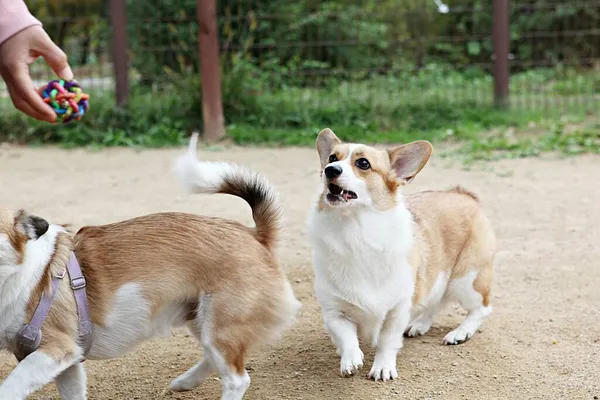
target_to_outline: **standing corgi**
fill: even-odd
[[[321,163],[322,191],[309,219],[309,234],[314,250],[315,292],[322,309],[324,323],[341,357],[340,370],[343,377],[355,374],[363,366],[363,353],[359,346],[359,335],[370,342],[376,350],[374,362],[369,374],[370,379],[386,381],[397,377],[396,357],[403,344],[403,336],[419,336],[429,331],[435,313],[446,300],[458,300],[468,312],[468,316],[457,328],[446,335],[442,343],[450,345],[463,343],[472,337],[491,311],[490,296],[495,250],[495,234],[475,195],[460,188],[444,191],[427,191],[403,197],[400,188],[412,181],[429,160],[433,148],[428,141],[417,141],[386,151],[359,144],[345,144],[329,129],[324,129],[318,136],[316,144]]]

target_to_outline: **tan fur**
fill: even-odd
[[[24,255],[25,246],[27,241],[26,235],[25,235],[16,228],[17,220],[12,211],[7,207],[0,204],[0,233],[3,233],[7,235],[16,254],[17,259],[17,263],[22,263]]]
[[[351,161],[355,174],[361,177],[366,182],[372,197],[374,205],[378,210],[383,211],[387,210],[396,206],[396,193],[401,185],[391,167],[390,157],[386,151],[362,145],[354,150]],[[321,157],[321,172],[328,162],[329,156],[334,155],[339,161],[348,157],[350,145],[331,138],[329,143],[324,140],[317,142],[319,152],[323,154]],[[369,170],[362,170],[354,165],[354,162],[360,158],[367,158],[372,166]],[[322,192],[318,207],[323,210],[326,193]]]
[[[211,294],[211,314],[214,343],[234,370],[241,374],[244,369],[244,359],[249,349],[273,338],[274,330],[287,320],[293,312],[288,299],[284,299],[286,280],[270,247],[265,246],[257,240],[256,231],[234,221],[179,213],[162,213],[149,215],[108,225],[83,227],[72,240],[67,233],[59,233],[54,253],[27,307],[27,318],[30,319],[43,292],[49,289],[51,277],[65,267],[72,248],[75,252],[87,281],[87,292],[92,322],[100,327],[104,324],[117,290],[126,283],[135,283],[141,286],[143,295],[152,305],[154,313],[168,304],[178,303],[189,309],[188,319],[195,319],[200,297],[202,293]],[[43,337],[40,348],[58,361],[77,352],[77,312],[72,290],[67,279],[63,279],[56,298],[42,329]],[[0,229],[9,226],[13,216],[0,210]]]
[[[476,195],[460,186],[446,191],[428,191],[405,196],[406,205],[413,215],[415,224],[415,243],[409,258],[416,277],[416,284],[413,302],[417,304],[428,295],[440,271],[448,272],[451,280],[458,278],[475,269],[478,274],[472,286],[483,296],[483,306],[489,305],[495,248],[495,236],[492,228],[480,205]],[[402,186],[412,181],[429,160],[432,152],[432,145],[425,141],[417,141],[386,151],[363,145],[358,145],[352,155],[352,166],[357,158],[366,157],[372,166],[366,171],[354,166],[353,170],[356,176],[365,181],[376,209],[384,211],[397,206],[397,191]],[[350,145],[341,141],[328,127],[320,132],[316,143],[321,162],[321,171],[328,163],[329,156],[333,154],[340,160],[348,156]],[[318,209],[324,209],[326,193],[321,193]]]
[[[448,191],[427,191],[405,196],[407,208],[413,213],[416,229],[415,261],[427,267],[422,269],[416,268],[416,285],[414,299],[415,304],[427,296],[440,272],[447,271],[451,279],[459,278],[472,270],[479,271],[473,287],[484,297],[484,307],[489,304],[495,247],[495,237],[491,226],[480,205],[473,195],[463,190],[452,189]]]
[[[364,180],[372,197],[374,205],[378,210],[383,211],[387,210],[396,206],[396,193],[400,185],[395,176],[391,170],[391,164],[387,152],[366,146],[360,146],[353,152],[351,161],[353,166],[353,170],[356,175]],[[371,168],[367,170],[362,170],[353,164],[360,158],[365,158],[370,162]]]
[[[282,279],[280,271],[268,248],[261,245],[253,235],[253,230],[238,223],[221,219],[176,213],[163,213],[150,215],[108,225],[82,228],[75,237],[75,251],[88,282],[88,295],[91,307],[96,311],[93,322],[102,325],[110,299],[119,287],[128,282],[135,282],[142,285],[144,297],[151,301],[156,312],[166,300],[178,299],[183,303],[196,304],[200,292],[213,293],[225,290],[244,291],[234,296],[249,297],[273,291]],[[162,290],[157,291],[155,285],[161,285]]]

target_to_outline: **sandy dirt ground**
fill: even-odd
[[[342,379],[338,374],[338,359],[321,322],[320,313],[313,294],[310,250],[306,236],[305,222],[318,186],[318,168],[316,153],[310,149],[250,149],[230,148],[219,151],[200,151],[203,158],[237,161],[265,174],[280,191],[286,220],[284,238],[281,247],[281,261],[303,306],[296,324],[280,342],[254,352],[247,365],[252,381],[246,399],[594,399],[600,398],[600,157],[585,156],[567,159],[530,159],[499,162],[469,171],[450,161],[435,157],[408,190],[443,189],[459,183],[479,194],[496,229],[499,242],[493,300],[494,311],[475,338],[461,346],[445,347],[441,343],[445,334],[459,324],[465,313],[456,305],[439,313],[432,329],[425,337],[407,340],[398,358],[399,379],[389,383],[374,383],[365,378],[374,356],[365,344],[366,364],[360,375]],[[169,166],[180,150],[138,151],[123,149],[94,152],[84,150],[34,149],[4,147],[0,149],[0,202],[25,208],[55,223],[70,223],[77,227],[87,224],[102,224],[157,211],[183,211],[231,218],[248,224],[253,223],[248,206],[240,199],[223,196],[186,196],[173,178]],[[116,360],[87,362],[90,399],[219,399],[220,383],[216,376],[191,393],[169,393],[168,383],[202,357],[202,350],[184,330],[175,330],[172,337],[152,340],[130,354]],[[16,365],[13,357],[4,353],[0,357],[0,380]],[[38,399],[58,399],[53,383],[31,398]]]

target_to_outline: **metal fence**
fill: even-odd
[[[198,39],[203,29],[197,21],[212,22],[197,6],[213,3],[209,0],[168,0],[54,1],[30,0],[28,5],[54,40],[68,52],[76,77],[88,91],[113,95],[122,103],[142,88],[160,92],[190,76],[200,76],[200,70],[210,68],[220,62],[225,102],[238,95],[231,87],[245,79],[257,81],[248,91],[257,97],[287,96],[287,102],[298,101],[298,108],[309,102],[331,102],[326,92],[346,98],[355,98],[377,107],[384,103],[406,101],[427,105],[434,101],[449,104],[501,105],[505,103],[523,109],[551,109],[555,112],[597,112],[600,92],[600,0],[557,1],[553,0],[484,1],[476,0],[441,0],[285,2],[278,0],[217,0],[216,29],[219,41],[220,59],[208,52],[201,61]],[[53,76],[39,60],[32,67],[35,83],[40,85]],[[231,107],[230,113],[248,113],[252,111]],[[211,91],[220,91],[210,77]],[[188,86],[189,90],[202,91],[200,87]],[[0,86],[0,100],[6,93]]]

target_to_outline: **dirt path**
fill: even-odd
[[[253,382],[246,399],[598,399],[600,391],[600,158],[588,156],[564,160],[516,160],[493,164],[493,170],[465,171],[436,158],[413,183],[411,190],[444,188],[461,183],[479,194],[496,229],[499,243],[492,316],[473,340],[461,346],[445,347],[440,344],[444,335],[461,321],[462,310],[451,307],[438,315],[433,330],[424,337],[408,340],[399,357],[399,379],[390,383],[372,383],[363,375],[348,379],[338,377],[338,358],[324,331],[313,294],[310,251],[305,234],[305,220],[318,184],[317,155],[310,149],[231,149],[221,152],[202,152],[204,158],[234,160],[264,173],[282,193],[286,222],[285,240],[281,249],[281,260],[304,307],[295,326],[283,340],[254,354],[248,365]],[[26,208],[56,223],[101,224],[156,211],[176,210],[230,217],[245,223],[252,222],[248,207],[238,198],[207,196],[186,197],[172,178],[169,167],[177,152],[172,150],[150,151],[111,150],[96,153],[79,150],[0,148],[0,201]],[[185,332],[177,330],[172,338],[152,340],[130,355],[112,361],[87,363],[90,399],[218,399],[220,382],[215,378],[189,394],[175,394],[166,390],[170,381],[201,358],[201,350]],[[0,358],[0,380],[15,366],[13,357],[3,354]],[[34,399],[57,399],[55,388],[52,384]],[[372,361],[373,352],[367,352],[365,375]]]

